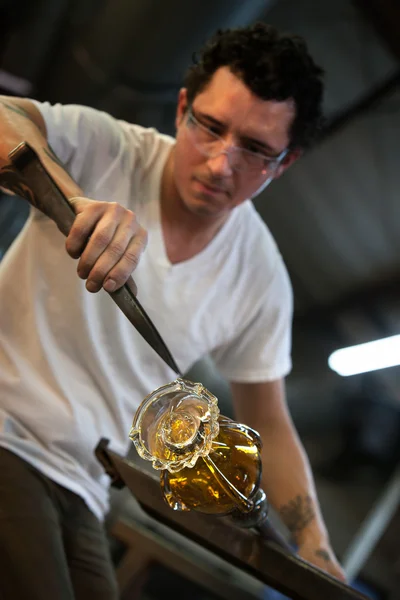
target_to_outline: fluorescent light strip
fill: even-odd
[[[346,348],[340,349],[332,353],[328,360],[329,367],[343,377],[382,369],[395,366],[400,365],[400,335],[396,335],[390,337]]]

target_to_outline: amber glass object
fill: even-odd
[[[201,385],[179,379],[169,384],[157,389],[143,401],[135,416],[130,435],[140,456],[151,461],[155,469],[161,470],[160,478],[164,499],[174,510],[196,510],[204,513],[224,515],[239,509],[244,512],[252,511],[256,494],[259,489],[261,474],[261,439],[254,430],[220,415],[216,397]]]

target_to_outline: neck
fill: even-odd
[[[162,177],[161,188],[161,222],[167,254],[172,263],[180,262],[188,259],[201,252],[216,235],[227,219],[228,215],[219,216],[201,215],[191,212],[184,203],[176,187],[174,176],[174,151],[172,150],[167,160]]]

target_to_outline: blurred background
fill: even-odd
[[[65,103],[81,103],[107,111],[115,116],[174,135],[175,100],[192,53],[218,28],[233,27],[262,20],[305,37],[313,57],[326,70],[325,127],[318,142],[279,180],[257,199],[256,207],[274,235],[290,273],[294,289],[293,370],[287,381],[288,400],[295,423],[311,459],[323,511],[335,550],[348,567],[355,581],[375,599],[400,599],[400,550],[399,531],[400,477],[397,468],[400,458],[400,371],[398,366],[343,378],[328,367],[328,358],[335,349],[400,334],[400,167],[398,142],[400,130],[400,4],[398,0],[341,0],[318,2],[311,0],[55,0],[0,0],[0,93]],[[21,199],[0,196],[0,259],[28,217],[28,207]],[[217,394],[224,414],[231,414],[229,388],[207,357],[190,374]],[[368,529],[364,521],[373,510]],[[365,533],[358,544],[361,526]]]

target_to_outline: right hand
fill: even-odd
[[[137,266],[141,255],[147,244],[147,233],[137,221],[135,213],[114,202],[95,201],[82,197],[76,197],[69,200],[77,215],[66,241],[66,249],[70,256],[79,260],[77,270],[79,277],[86,280],[86,287],[89,292],[97,292],[103,287],[106,291],[112,292],[123,286]]]

